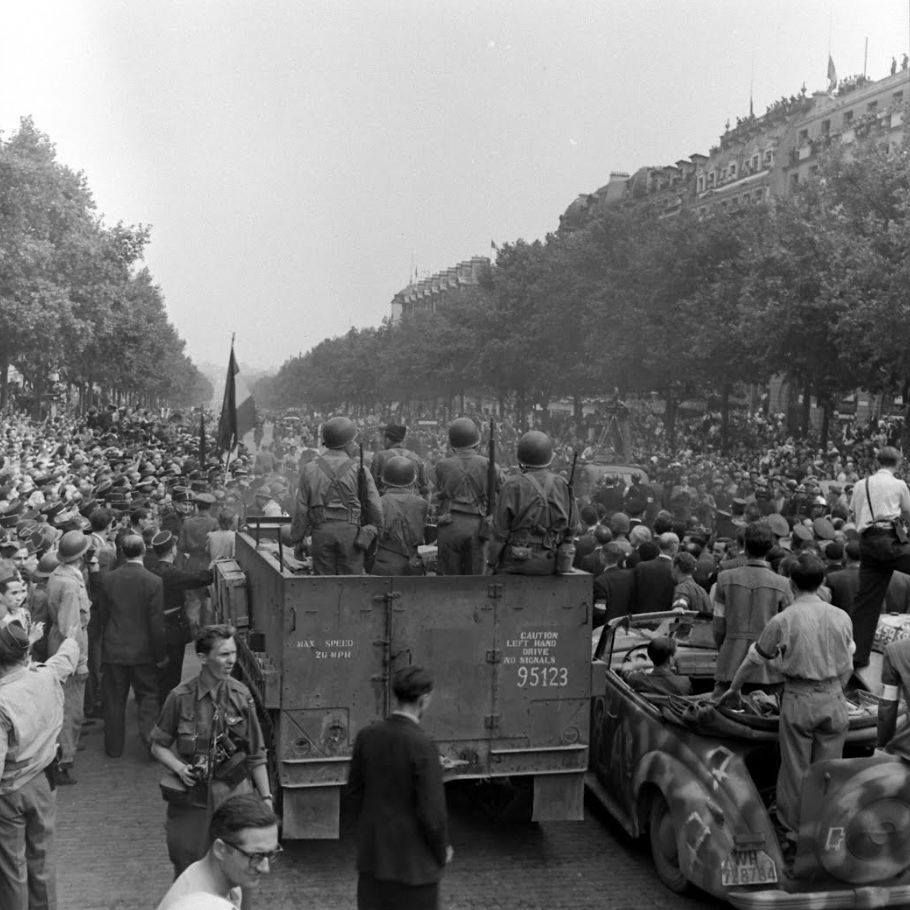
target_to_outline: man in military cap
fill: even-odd
[[[383,473],[386,462],[393,457],[404,457],[415,463],[415,483],[417,491],[422,497],[428,497],[429,491],[426,468],[422,459],[415,453],[402,445],[406,436],[407,429],[404,425],[389,424],[383,431],[385,448],[375,455],[371,463],[370,470],[380,496],[384,491]]]
[[[489,536],[485,523],[489,498],[489,459],[479,454],[480,433],[475,423],[468,418],[457,418],[448,427],[448,437],[453,455],[440,461],[435,468],[435,484],[438,513],[437,523],[438,569],[440,575],[460,575],[483,574],[484,542]]]
[[[184,555],[182,567],[187,573],[200,573],[208,568],[209,562],[207,547],[209,533],[218,530],[218,523],[211,513],[211,507],[216,501],[214,495],[206,491],[195,493],[193,497],[196,508],[196,514],[188,517],[184,520],[177,542],[177,550]],[[193,635],[202,626],[209,625],[212,621],[209,607],[210,599],[207,587],[196,586],[186,590],[186,612]]]
[[[517,451],[520,473],[507,479],[502,485],[494,513],[493,536],[488,544],[487,567],[492,571],[510,574],[543,575],[555,573],[557,549],[572,539],[578,527],[576,503],[565,479],[549,470],[554,455],[551,438],[541,431],[528,431],[518,442]]]
[[[208,568],[192,571],[176,568],[175,563],[177,555],[177,540],[170,531],[164,530],[155,535],[151,542],[154,558],[147,563],[149,571],[161,578],[163,584],[164,626],[167,663],[162,667],[157,667],[159,704],[163,704],[169,692],[181,682],[183,660],[186,644],[193,638],[185,607],[185,598],[188,591],[205,588],[212,583],[214,578],[212,570]]]
[[[423,543],[428,509],[427,500],[411,491],[416,479],[416,469],[413,461],[401,456],[394,456],[386,460],[383,470],[384,491],[381,496],[383,515],[383,527],[379,535],[375,561],[371,571],[372,575],[425,575],[424,565],[418,553],[418,546]]]
[[[382,505],[371,474],[365,470],[362,478],[366,495],[363,510],[358,491],[359,464],[351,455],[357,430],[352,421],[344,416],[330,418],[323,426],[323,442],[327,450],[317,458],[304,466],[300,476],[290,538],[300,551],[306,536],[312,535],[313,573],[319,575],[358,575],[364,573],[364,554],[382,526]]]

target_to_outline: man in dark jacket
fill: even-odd
[[[445,865],[452,860],[453,851],[448,842],[446,802],[439,755],[436,746],[420,727],[420,719],[430,700],[434,682],[428,672],[414,665],[398,671],[392,681],[398,708],[386,719],[359,731],[354,746],[347,785],[358,820],[357,854],[358,884],[358,910],[434,910],[438,905],[438,885]]]
[[[837,571],[830,572],[827,576],[826,584],[831,591],[833,604],[849,613],[851,611],[854,599],[859,588],[860,546],[857,541],[848,541],[844,548],[846,563],[845,567]]]
[[[125,561],[121,567],[105,575],[101,583],[100,613],[102,628],[102,676],[105,749],[108,757],[121,757],[124,745],[126,702],[131,686],[137,702],[140,738],[147,747],[158,713],[157,669],[167,665],[163,609],[163,584],[161,579],[147,570],[142,563],[145,547],[142,537],[131,535],[123,539],[122,548]]]
[[[179,569],[174,565],[177,553],[177,538],[169,531],[165,530],[158,533],[152,540],[153,558],[147,568],[161,579],[163,583],[163,611],[165,631],[167,664],[157,672],[159,704],[163,705],[168,693],[181,682],[183,659],[186,645],[192,638],[190,623],[185,611],[185,591],[208,587],[213,582],[213,572],[209,569],[190,571]]]
[[[640,562],[634,567],[634,576],[633,613],[647,613],[671,610],[675,585],[672,572],[673,561],[679,546],[679,538],[674,532],[664,532],[658,539],[659,553],[656,559]]]
[[[632,569],[623,568],[624,551],[620,543],[613,541],[603,546],[602,552],[606,567],[603,572],[594,579],[595,615],[599,623],[600,617],[596,603],[604,602],[604,611],[603,622],[631,613],[632,597],[634,589],[634,573]]]

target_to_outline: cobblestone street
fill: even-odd
[[[452,839],[456,854],[443,882],[443,907],[447,910],[502,908],[553,910],[593,908],[624,910],[705,907],[707,899],[676,898],[657,881],[647,851],[634,846],[595,807],[588,806],[585,821],[509,826],[493,823],[470,804],[470,794],[461,789],[450,792]],[[77,786],[59,788],[57,849],[60,910],[153,910],[172,878],[164,840],[164,804],[158,792],[159,767],[143,755],[136,732],[133,702],[129,708],[127,749],[119,761],[104,756],[100,721],[86,728],[76,767]],[[285,842],[285,853],[263,885],[256,910],[346,910],[355,906],[354,842],[350,823],[339,841]],[[195,659],[187,655],[187,670],[195,669]]]

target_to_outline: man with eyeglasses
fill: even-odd
[[[220,899],[222,903],[209,900],[205,906],[234,910],[250,906],[250,893],[258,887],[261,876],[271,871],[271,864],[282,851],[278,841],[278,822],[274,812],[258,795],[248,794],[228,798],[213,814],[209,829],[210,848],[202,859],[190,865],[175,881],[156,910],[185,910],[196,905],[191,898],[202,895]]]

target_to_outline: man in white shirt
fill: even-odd
[[[901,462],[901,456],[897,449],[885,445],[877,454],[880,470],[855,485],[851,502],[851,511],[856,527],[860,534],[860,561],[859,586],[851,609],[856,647],[853,664],[858,668],[868,665],[870,652],[883,602],[892,574],[896,570],[910,574],[910,543],[904,530],[895,527],[895,520],[900,519],[906,525],[910,520],[910,492],[905,482],[894,476]]]
[[[213,814],[209,828],[210,846],[205,856],[188,867],[174,882],[158,906],[156,910],[187,910],[196,904],[189,899],[198,895],[214,896],[224,901],[224,906],[240,910],[243,892],[253,890],[259,886],[261,876],[271,871],[270,865],[281,852],[278,837],[277,819],[272,809],[257,794],[247,794],[228,798]]]

